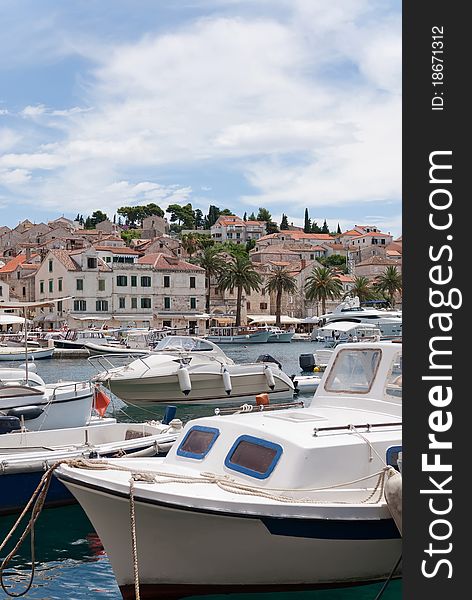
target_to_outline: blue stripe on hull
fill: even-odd
[[[392,519],[370,520],[316,520],[289,518],[262,517],[261,521],[272,535],[308,538],[339,540],[368,540],[395,539],[401,537]]]
[[[0,514],[6,514],[20,512],[25,506],[31,497],[38,484],[44,472],[39,472],[4,475],[0,475]],[[58,506],[62,504],[69,504],[75,501],[74,497],[60,481],[55,477],[53,477],[48,491],[45,506]]]

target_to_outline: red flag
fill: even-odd
[[[104,416],[107,408],[110,403],[110,399],[108,395],[101,389],[97,386],[95,389],[94,400],[94,407],[99,416],[102,417]]]

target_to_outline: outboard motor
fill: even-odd
[[[308,353],[310,354],[301,354],[299,358],[299,364],[302,371],[308,372],[312,372],[314,368],[316,365],[315,358],[313,353]]]
[[[9,433],[15,431],[21,430],[21,426],[20,419],[14,416],[6,416],[0,415],[0,435]]]
[[[262,362],[266,363],[268,362],[277,364],[277,366],[282,370],[282,366],[280,362],[270,355],[268,354],[262,354],[257,358],[256,362]]]
[[[44,411],[41,407],[37,406],[25,406],[23,407],[19,407],[8,410],[7,415],[13,417],[20,419],[23,418],[25,421],[35,419],[41,416]]]

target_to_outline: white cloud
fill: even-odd
[[[274,212],[289,203],[294,214],[307,206],[352,205],[399,200],[401,192],[400,17],[381,13],[378,3],[361,0],[341,0],[335,4],[319,0],[278,1],[271,17],[271,3],[266,3],[266,17],[209,16],[162,35],[148,35],[136,43],[111,47],[71,42],[75,49],[97,64],[82,89],[84,96],[79,103],[93,108],[52,109],[41,104],[24,107],[22,115],[32,120],[47,119],[48,127],[55,127],[59,140],[31,147],[29,151],[0,157],[0,167],[33,171],[30,199],[51,207],[62,208],[66,199],[75,207],[116,207],[126,202],[192,200],[191,179],[175,188],[160,181],[160,174],[193,167],[230,164],[256,190],[240,199],[246,206],[266,206]],[[244,2],[232,6],[243,15]],[[290,18],[278,20],[282,8]]]
[[[7,186],[15,186],[27,183],[31,178],[31,174],[28,170],[22,169],[4,170],[0,169],[0,184]]]

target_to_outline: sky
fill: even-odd
[[[395,235],[401,234],[401,2],[394,0],[165,0],[0,0],[0,225],[14,226],[25,217],[37,223],[61,216],[87,215],[98,209],[112,216],[119,206],[154,203],[165,209],[170,203],[189,203],[207,213],[210,203],[240,215],[266,207],[279,224],[283,212],[294,225],[303,225],[305,207],[320,226],[325,218],[331,230],[369,223]]]

